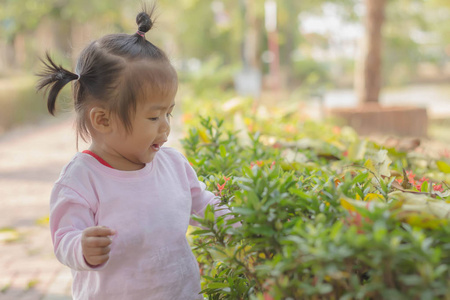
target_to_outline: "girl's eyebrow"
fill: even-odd
[[[159,105],[154,105],[156,106],[153,106],[149,109],[154,110],[164,110],[168,109],[167,107]],[[175,106],[175,104],[172,104],[169,108],[169,109]]]

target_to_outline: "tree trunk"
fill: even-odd
[[[54,27],[52,29],[52,34],[54,35],[56,48],[58,49],[65,58],[69,59],[72,57],[72,53],[73,47],[71,38],[72,36],[72,32],[71,21],[67,20],[57,20]]]
[[[245,7],[246,31],[244,45],[244,64],[254,69],[260,69],[260,62],[258,54],[259,36],[259,21],[255,9],[255,0],[245,0]]]
[[[19,33],[15,35],[14,42],[15,62],[18,69],[23,69],[25,66],[27,56],[26,45],[26,38],[24,33]]]
[[[364,0],[366,9],[365,28],[365,35],[361,46],[361,55],[356,64],[355,77],[355,87],[358,99],[360,103],[378,103],[382,79],[382,53],[382,27],[384,19],[386,0]]]
[[[9,72],[10,70],[14,70],[17,68],[16,59],[16,54],[14,46],[14,38],[11,39],[6,39],[5,43],[4,54],[4,59],[5,73]]]

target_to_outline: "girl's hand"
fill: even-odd
[[[109,236],[115,235],[115,231],[107,227],[103,226],[96,226],[94,227],[90,227],[83,230],[82,235],[81,242],[83,255],[86,261],[91,267],[95,267],[108,261],[109,259],[110,246],[112,242],[111,238]]]

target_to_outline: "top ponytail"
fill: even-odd
[[[73,80],[78,80],[80,76],[65,69],[61,65],[59,66],[52,60],[48,52],[46,54],[46,59],[41,59],[44,65],[44,70],[40,73],[36,75],[42,78],[38,82],[36,87],[37,91],[44,89],[46,94],[49,88],[50,90],[47,99],[47,107],[50,114],[54,115],[55,109],[56,100],[59,93],[66,84]]]
[[[138,14],[136,18],[136,22],[138,26],[138,30],[144,33],[148,32],[153,26],[153,23],[149,15],[145,12],[142,12]]]
[[[154,3],[152,7],[148,13],[144,4],[143,9],[136,17],[136,23],[138,26],[138,30],[135,35],[138,35],[142,37],[145,37],[145,33],[147,33],[152,28],[154,24],[154,20],[152,20],[152,18],[154,14],[156,7]]]

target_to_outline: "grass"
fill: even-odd
[[[19,91],[23,89],[27,89],[30,87],[34,86],[34,85],[36,81],[36,77],[35,77],[30,74],[26,75],[18,76],[4,77],[6,78],[0,78],[0,95],[11,92]]]
[[[9,243],[14,242],[20,240],[21,236],[17,230],[13,228],[7,227],[2,227],[4,228],[0,228],[0,244],[1,242],[5,243]]]
[[[43,226],[48,226],[49,224],[49,217],[48,215],[43,217],[42,217],[36,220],[35,223],[36,225]]]
[[[30,280],[27,284],[27,290],[29,290],[33,288],[39,283],[39,279],[34,279]]]
[[[450,134],[449,136],[450,128],[450,118],[445,118],[443,119],[429,120],[428,130],[429,138],[438,141],[442,143],[450,144]]]
[[[22,76],[10,77],[0,79],[0,134],[8,130],[23,124],[33,124],[50,117],[47,111],[46,103],[43,94],[37,94],[35,88],[37,80],[36,76],[27,75]],[[70,85],[68,85],[60,93],[57,104],[64,109],[71,105],[70,90]]]
[[[5,293],[10,289],[11,285],[11,283],[9,283],[7,284],[2,287],[1,286],[0,293]]]

